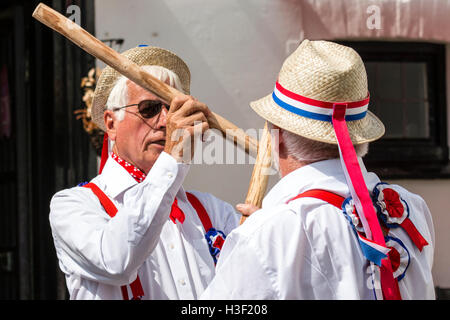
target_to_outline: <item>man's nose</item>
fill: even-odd
[[[160,112],[157,123],[156,125],[157,129],[163,128],[164,127],[165,128],[167,123],[167,119],[168,109],[166,106],[162,106],[161,112]]]

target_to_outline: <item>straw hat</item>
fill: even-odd
[[[319,102],[357,102],[368,98],[367,76],[363,62],[357,52],[350,48],[334,43],[326,41],[314,41],[304,40],[296,50],[285,60],[278,77],[278,86],[295,97],[299,96]],[[299,115],[284,108],[275,102],[274,93],[250,103],[251,108],[265,119],[285,130],[313,140],[333,144],[338,144],[331,121],[325,121]],[[385,130],[383,123],[372,113],[366,109],[359,120],[346,121],[352,143],[359,144],[376,140],[384,134]]]
[[[183,90],[186,94],[190,94],[190,72],[188,67],[184,61],[172,52],[161,48],[148,46],[140,46],[126,51],[121,54],[133,62],[140,66],[149,65],[156,65],[164,67],[174,72],[180,79]],[[103,114],[106,108],[106,103],[110,93],[117,81],[121,76],[121,74],[112,68],[108,66],[105,67],[100,76],[95,89],[92,105],[92,120],[101,130],[106,131]]]

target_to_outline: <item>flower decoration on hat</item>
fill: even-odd
[[[420,251],[425,247],[428,243],[416,228],[409,217],[410,213],[409,207],[407,203],[400,195],[397,191],[390,187],[389,183],[380,182],[373,188],[373,201],[379,216],[389,228],[393,228],[402,227]]]
[[[385,236],[386,245],[390,250],[388,254],[392,265],[392,269],[394,273],[394,277],[399,281],[403,279],[409,266],[410,260],[410,255],[408,250],[404,244],[401,240],[391,235]]]

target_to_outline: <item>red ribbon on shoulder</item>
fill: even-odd
[[[423,237],[417,229],[409,218],[407,218],[399,225],[403,228],[410,238],[420,251],[422,251],[423,247],[427,245],[428,245],[428,243]]]

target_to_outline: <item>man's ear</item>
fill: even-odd
[[[279,126],[273,125],[273,130],[277,130],[278,132],[278,137],[279,153],[279,157],[281,158],[285,158],[286,156],[286,152],[284,140],[282,133],[283,128],[282,130]]]
[[[111,110],[105,110],[104,113],[104,121],[106,129],[106,133],[108,134],[108,138],[113,141],[115,141],[117,132],[116,130],[117,130],[116,126],[117,122],[116,113]]]
[[[283,130],[279,127],[275,125],[274,124],[272,130],[277,130],[278,134],[277,132],[278,140],[278,141],[280,145],[283,141],[283,137],[281,133],[281,130]]]

